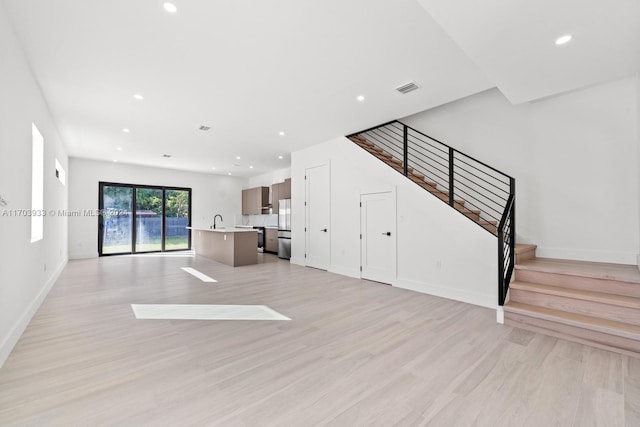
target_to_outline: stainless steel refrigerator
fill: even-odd
[[[291,255],[291,199],[279,199],[278,226],[278,258],[290,259]]]

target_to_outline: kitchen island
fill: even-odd
[[[257,249],[258,235],[257,230],[246,228],[232,228],[212,229],[187,227],[192,231],[192,244],[196,254],[233,267],[248,265],[257,264]]]

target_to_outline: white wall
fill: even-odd
[[[636,87],[636,103],[635,107],[636,111],[636,135],[638,150],[638,165],[637,169],[638,179],[638,187],[640,190],[640,73],[637,73],[635,77]],[[637,258],[637,264],[639,270],[640,268],[640,252]],[[640,215],[640,196],[639,194],[638,201],[638,211]],[[639,215],[638,221],[640,225],[640,216]],[[640,234],[639,236],[639,242],[640,240]],[[639,227],[639,233],[640,231],[640,226]]]
[[[264,174],[256,176],[250,178],[247,188],[252,188],[260,186],[266,186],[270,187],[273,183],[279,183],[291,177],[291,166],[286,168],[280,169]]]
[[[636,89],[636,138],[638,150],[638,166],[637,170],[638,176],[638,187],[640,190],[640,73],[636,73],[635,77]],[[640,271],[640,250],[636,259],[638,268]],[[638,197],[638,211],[640,214],[640,194]],[[638,215],[638,232],[640,232],[640,215]],[[638,237],[638,241],[640,241],[640,234]]]
[[[235,216],[241,212],[241,190],[247,186],[248,179],[233,177],[189,172],[75,158],[70,158],[69,187],[70,194],[69,211],[98,210],[98,190],[100,181],[106,182],[148,185],[185,187],[192,188],[192,226],[197,227],[209,227],[213,222],[214,215],[220,213],[224,219],[223,226],[234,226]],[[97,217],[69,217],[69,255],[71,259],[98,257],[97,225],[98,221]]]
[[[34,122],[44,138],[44,210],[66,209],[68,189],[55,178],[55,158],[67,169],[68,159],[45,101],[28,63],[10,26],[4,6],[0,2],[0,193],[10,204],[5,207],[0,206],[0,367],[67,262],[67,222],[65,217],[47,216],[44,220],[44,239],[31,244],[30,218],[26,216],[8,216],[10,210],[31,209],[31,127]]]
[[[392,285],[489,307],[497,307],[497,238],[419,187],[345,138],[341,137],[292,154],[292,262],[304,266],[305,238],[305,220],[304,216],[305,186],[304,176],[306,168],[328,163],[330,167],[331,196],[330,243],[331,251],[329,271],[360,278],[360,211],[359,202],[361,192],[378,191],[387,191],[395,187],[397,192],[397,277]]]
[[[517,193],[517,241],[538,244],[538,256],[546,257],[631,264],[635,264],[639,250],[639,183],[638,172],[639,160],[637,130],[638,115],[637,98],[637,80],[636,76],[518,106],[512,106],[498,90],[494,89],[406,118],[403,122],[515,177]]]

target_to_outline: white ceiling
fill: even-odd
[[[454,0],[417,0],[462,49],[482,70],[510,101],[515,104],[526,102],[575,89],[628,76],[640,70],[640,0]],[[555,39],[566,34],[572,34],[572,42],[562,46],[555,46]]]
[[[179,12],[172,16],[162,8],[163,0],[3,0],[70,155],[74,156],[239,176],[249,176],[288,166],[290,152],[342,135],[431,108],[497,86],[515,104],[625,75],[639,70],[638,0],[581,1],[467,0],[283,0],[272,2],[229,0],[174,0]],[[403,96],[395,92],[394,88],[413,79],[421,89]],[[557,35],[573,31],[575,40],[560,49],[553,44]],[[212,126],[208,133],[196,129],[201,125]],[[145,95],[143,101],[133,99],[135,92]],[[366,95],[366,102],[355,101],[359,94]]]

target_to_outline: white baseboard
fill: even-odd
[[[329,272],[346,276],[359,279],[361,277],[359,268],[352,268],[341,266],[334,265],[330,265],[328,269],[328,273]]]
[[[70,253],[69,255],[69,259],[73,260],[84,259],[98,258],[98,253],[96,252],[85,252],[83,253]]]
[[[464,290],[452,288],[434,284],[403,279],[399,279],[395,282],[394,286],[405,289],[463,302],[489,308],[494,309],[498,308],[497,285],[495,295],[481,294]]]
[[[19,320],[15,323],[10,332],[3,342],[0,345],[0,368],[1,368],[31,320],[37,311],[64,269],[68,261],[66,258],[56,270],[54,273],[44,285],[36,297],[25,311]]]
[[[607,263],[630,265],[638,265],[638,255],[634,253],[620,252],[594,251],[559,248],[551,248],[538,246],[536,250],[536,256],[540,258],[552,258],[570,260]]]
[[[639,270],[640,270],[640,254],[638,255],[637,256],[637,262],[636,264]]]
[[[305,259],[306,258],[296,257],[291,257],[290,262],[290,263],[301,266],[306,266]]]
[[[498,307],[496,310],[496,320],[498,324],[504,324],[504,312],[503,307]]]

